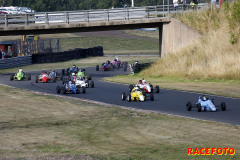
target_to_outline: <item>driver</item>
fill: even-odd
[[[204,95],[203,94],[202,99],[203,101],[207,101],[207,97]]]
[[[147,81],[143,79],[142,82],[142,84],[145,84],[146,82]]]
[[[142,84],[142,80],[139,80],[138,84]]]
[[[56,73],[54,69],[52,69],[50,73],[51,78],[52,77],[56,77]]]
[[[79,77],[81,77],[85,78],[87,76],[85,70],[86,69],[83,69],[77,73],[78,78]]]
[[[41,74],[47,74],[47,73],[44,69]]]

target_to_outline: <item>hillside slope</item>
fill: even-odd
[[[236,80],[240,78],[240,45],[239,41],[240,23],[240,2],[239,0],[233,5],[226,5],[220,9],[208,10],[200,12],[179,14],[173,16],[191,27],[195,28],[205,35],[200,39],[195,41],[191,44],[186,47],[181,49],[176,52],[172,53],[168,56],[163,58],[158,61],[149,69],[141,73],[143,76],[148,75],[152,76],[157,77],[165,76],[186,78],[195,79],[225,79]]]

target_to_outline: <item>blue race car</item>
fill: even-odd
[[[221,104],[219,105],[215,105],[214,103],[214,99],[210,99],[212,100],[208,99],[205,95],[201,96],[200,96],[197,103],[193,106],[192,105],[190,101],[187,102],[186,107],[188,111],[191,111],[192,108],[197,108],[198,113],[199,112],[204,111],[210,111],[214,112],[217,111],[217,106],[219,109],[220,107],[222,111],[225,111],[226,110],[226,106],[225,102],[221,102]]]
[[[74,66],[70,68],[65,69],[67,70],[63,69],[62,70],[62,75],[68,75],[69,76],[73,74],[71,73],[73,73],[77,74],[79,70],[78,66],[77,68],[76,65],[72,65]]]
[[[62,94],[71,93],[77,94],[80,93],[80,92],[82,88],[82,93],[86,93],[86,91],[85,87],[81,88],[80,86],[76,86],[74,82],[70,81],[66,81],[62,86],[61,88],[61,86],[57,86],[56,89],[57,93],[61,93],[62,91]]]

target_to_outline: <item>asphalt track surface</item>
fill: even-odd
[[[95,84],[95,88],[86,88],[86,94],[81,93],[79,94],[66,94],[66,96],[77,97],[90,100],[98,101],[106,103],[111,104],[129,107],[144,110],[149,110],[158,112],[163,113],[172,114],[181,116],[214,121],[232,124],[235,125],[240,125],[240,99],[236,99],[216,96],[208,95],[210,99],[215,98],[215,104],[218,105],[223,101],[226,103],[227,107],[226,111],[222,111],[218,107],[217,112],[197,112],[197,110],[193,108],[192,111],[187,111],[185,106],[187,101],[191,101],[193,104],[197,102],[198,96],[203,95],[201,94],[174,90],[160,89],[160,93],[154,95],[154,101],[148,100],[144,102],[130,102],[121,100],[121,94],[124,90],[127,94],[129,90],[127,85],[112,83],[102,81],[102,78],[112,76],[119,74],[128,74],[128,72],[124,72],[122,68],[118,71],[95,71],[95,68],[86,68],[87,73],[92,75],[92,79]],[[32,77],[32,81],[10,81],[10,74],[4,74],[0,75],[0,83],[15,87],[41,92],[53,94],[57,94],[56,91],[56,86],[61,85],[63,81],[58,81],[55,83],[35,83],[35,76],[40,74],[40,71],[36,71],[32,72],[26,72],[31,73]],[[136,83],[139,81],[136,79]]]

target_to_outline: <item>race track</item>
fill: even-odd
[[[128,74],[122,70],[124,69],[113,71],[104,72],[102,71],[95,71],[95,68],[86,68],[87,73],[92,75],[92,79],[95,84],[95,88],[87,88],[86,94],[67,94],[66,96],[78,97],[80,98],[97,101],[117,105],[135,108],[137,109],[148,110],[165,113],[183,116],[206,120],[208,120],[226,123],[237,125],[240,125],[240,99],[236,99],[214,96],[207,96],[211,99],[214,98],[216,106],[222,102],[222,101],[226,102],[227,108],[226,112],[219,109],[217,109],[217,112],[197,112],[196,109],[192,109],[192,111],[186,111],[185,105],[187,101],[191,101],[193,105],[197,100],[200,94],[196,93],[185,92],[173,90],[160,89],[160,93],[154,95],[154,101],[148,100],[144,102],[129,102],[121,100],[121,94],[123,91],[128,92],[128,85],[117,84],[113,83],[103,82],[101,79],[104,77],[112,76],[118,74]],[[32,74],[32,81],[9,81],[10,74],[4,74],[0,75],[0,83],[19,88],[27,89],[35,91],[43,92],[47,93],[56,94],[56,86],[62,84],[62,81],[58,81],[55,83],[35,83],[35,76],[40,74],[40,71],[36,71],[32,72],[27,72]],[[136,79],[136,83],[139,81]]]

